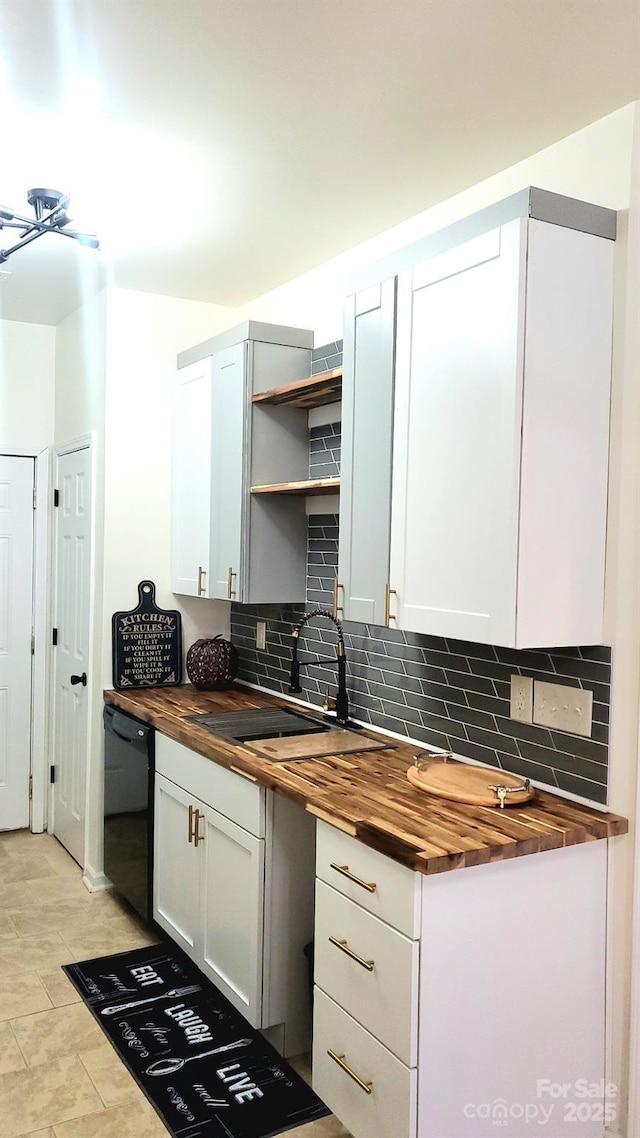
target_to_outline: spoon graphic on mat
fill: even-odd
[[[111,1015],[158,1000],[179,997],[200,991],[201,987],[197,985],[191,985],[183,987],[171,989],[159,995],[121,1004],[116,1006],[111,1006],[100,1009],[100,1015]]]
[[[242,1039],[237,1041],[230,1043],[196,1055],[185,1058],[169,1057],[155,1061],[146,1070],[147,1074],[155,1076],[172,1074],[182,1068],[186,1063],[223,1052],[238,1048],[250,1046],[252,1041],[251,1039]]]

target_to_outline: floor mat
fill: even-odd
[[[62,967],[169,1130],[177,1138],[266,1138],[329,1114],[329,1110],[281,1056],[208,979],[173,945],[159,944]]]

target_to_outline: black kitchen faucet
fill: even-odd
[[[292,631],[293,644],[289,692],[293,694],[302,693],[300,682],[300,667],[305,667],[309,664],[324,662],[337,662],[337,688],[335,701],[328,696],[323,705],[325,711],[335,710],[336,722],[341,726],[346,726],[348,722],[349,712],[346,682],[346,657],[342,624],[329,609],[317,608],[305,614]],[[329,657],[317,657],[311,660],[300,663],[298,659],[298,642],[300,631],[309,621],[318,616],[323,616],[330,620],[336,627],[338,636],[337,658]]]

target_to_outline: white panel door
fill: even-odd
[[[155,779],[154,834],[154,881],[153,914],[156,921],[187,954],[194,959],[198,928],[201,921],[199,895],[200,884],[201,852],[197,850],[194,841],[194,809],[205,810],[201,803],[186,791],[157,773]]]
[[[174,393],[173,416],[172,515],[172,588],[175,593],[194,596],[208,595],[209,573],[211,466],[211,357],[178,370]]]
[[[29,794],[31,719],[31,643],[32,621],[33,509],[34,463],[33,458],[1,456],[0,461],[0,829],[27,827],[29,823]]]
[[[345,305],[344,338],[344,369],[342,391],[342,469],[340,503],[339,579],[344,589],[344,619],[383,624],[385,617],[385,597],[389,576],[390,521],[396,291],[396,280],[392,279],[348,298]]]
[[[517,220],[437,256],[403,274],[399,284],[391,554],[391,584],[397,595],[397,626],[419,632],[494,643],[512,643],[515,629],[515,609],[524,326],[524,246],[527,225]]]
[[[205,838],[200,852],[203,859],[201,884],[202,940],[197,956],[199,966],[253,1026],[260,1027],[262,1023],[262,989],[264,905],[265,841],[255,837],[217,812],[207,808],[204,823],[200,821],[200,833]]]
[[[59,492],[59,506],[56,512],[56,550],[55,623],[58,633],[55,662],[53,764],[56,769],[53,799],[53,832],[79,864],[84,865],[86,805],[86,771],[88,756],[88,670],[91,549],[91,455],[88,447],[57,457],[57,484]]]
[[[245,471],[248,462],[244,437],[245,403],[246,343],[241,343],[215,355],[212,360],[211,507],[211,561],[212,587],[208,595],[216,598],[241,600],[242,578],[242,548]]]

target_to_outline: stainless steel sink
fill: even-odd
[[[325,732],[335,725],[291,709],[274,707],[246,709],[222,714],[200,714],[188,717],[189,721],[198,724],[219,737],[234,742],[252,741]]]

